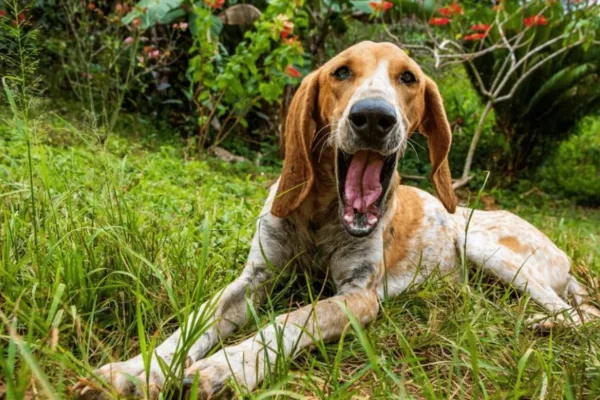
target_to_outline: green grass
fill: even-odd
[[[91,129],[49,114],[19,128],[8,117],[0,126],[0,384],[8,399],[18,399],[37,391],[56,398],[69,397],[68,389],[78,377],[111,360],[125,359],[167,337],[194,305],[192,299],[204,300],[235,277],[242,268],[257,217],[276,170],[256,167],[250,164],[227,165],[215,160],[183,162],[183,146],[176,141],[158,140],[149,124],[130,124],[102,145]],[[340,343],[319,344],[311,351],[303,351],[298,359],[285,364],[249,397],[274,397],[279,389],[311,398],[544,398],[591,399],[600,397],[599,323],[577,329],[557,329],[547,336],[528,331],[522,321],[532,313],[542,311],[527,298],[473,271],[467,286],[445,279],[431,279],[423,285],[384,302],[377,320],[358,332],[350,325]],[[600,210],[578,208],[534,194],[522,195],[492,191],[499,203],[539,226],[573,258],[575,264],[591,272],[585,279],[596,279],[600,274]],[[248,337],[277,314],[313,300],[322,288],[312,280],[297,275],[293,285],[282,285],[269,302],[226,345]]]

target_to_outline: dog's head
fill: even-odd
[[[438,197],[449,212],[455,212],[456,205],[447,158],[451,143],[451,133],[437,86],[404,51],[390,43],[362,42],[346,50],[306,77],[292,100],[286,124],[285,135],[286,156],[277,195],[272,207],[272,213],[279,217],[286,217],[301,205],[312,189],[315,179],[315,167],[312,155],[316,132],[325,132],[336,156],[336,174],[340,208],[340,219],[346,230],[353,236],[366,236],[374,230],[385,212],[386,201],[399,156],[405,148],[409,136],[417,129],[427,137],[432,168],[432,180]]]

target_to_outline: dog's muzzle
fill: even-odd
[[[347,232],[353,236],[359,237],[366,236],[375,230],[385,211],[387,193],[396,167],[401,131],[395,107],[383,98],[374,97],[359,100],[350,107],[347,119],[347,142],[342,144],[337,151],[336,171],[340,204],[340,219]]]

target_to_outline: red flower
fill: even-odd
[[[446,25],[450,23],[450,19],[446,18],[442,18],[434,17],[429,20],[429,24],[431,25],[438,26]]]
[[[547,19],[542,15],[534,15],[527,18],[525,18],[524,22],[527,27],[539,25],[547,25]]]
[[[471,30],[476,31],[481,31],[486,32],[490,30],[490,25],[481,23],[483,24],[477,24],[472,26],[471,29]]]
[[[393,3],[389,1],[382,1],[376,2],[372,1],[374,2],[369,2],[369,5],[371,9],[375,12],[384,12],[391,8],[393,5]]]
[[[298,78],[302,76],[300,72],[295,68],[291,65],[288,65],[286,68],[286,74],[294,78]]]
[[[454,2],[453,3],[445,7],[441,8],[438,12],[445,17],[450,17],[454,15],[462,15],[463,13],[463,9],[458,3]]]
[[[222,7],[223,7],[225,0],[204,0],[204,3],[211,8],[216,10]]]
[[[18,18],[19,23],[25,22],[26,18],[25,14],[21,13],[22,14],[18,14],[17,18]]]
[[[446,17],[448,17],[452,15],[452,12],[449,7],[443,7],[445,8],[441,8],[439,11],[440,14]]]
[[[465,40],[473,41],[478,40],[483,40],[487,35],[487,33],[474,33],[464,37]]]
[[[6,16],[6,12],[5,10],[1,10],[0,8],[0,17],[2,17]]]
[[[448,7],[452,13],[452,14],[461,15],[463,14],[463,9],[458,3],[454,2],[452,4],[448,6]]]

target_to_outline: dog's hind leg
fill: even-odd
[[[535,316],[536,323],[530,323],[533,328],[550,328],[556,322],[573,325],[579,325],[598,315],[596,308],[582,303],[587,292],[570,274],[571,264],[565,253],[540,231],[524,220],[506,211],[476,211],[471,215],[472,210],[459,208],[454,217],[457,224],[457,245],[464,250],[467,259],[495,276],[507,284],[511,284],[520,291],[528,293],[534,301],[546,309],[552,318]],[[579,307],[575,309],[561,297],[572,292]]]
[[[222,339],[228,336],[248,319],[248,301],[258,305],[265,299],[276,277],[283,272],[283,268],[298,251],[289,244],[300,242],[300,235],[292,222],[272,216],[269,212],[272,196],[269,196],[261,217],[258,222],[246,265],[241,275],[189,316],[186,323],[156,348],[151,356],[149,368],[145,367],[144,358],[140,355],[123,362],[110,363],[94,371],[94,375],[110,387],[112,392],[123,396],[134,395],[157,399],[164,386],[167,375],[182,376],[185,368],[205,356],[208,351]],[[72,388],[78,397],[89,398],[105,397],[106,391],[99,385],[88,379],[82,379]],[[167,366],[168,371],[162,370]],[[272,188],[271,195],[275,193]],[[291,235],[297,239],[292,240]]]

